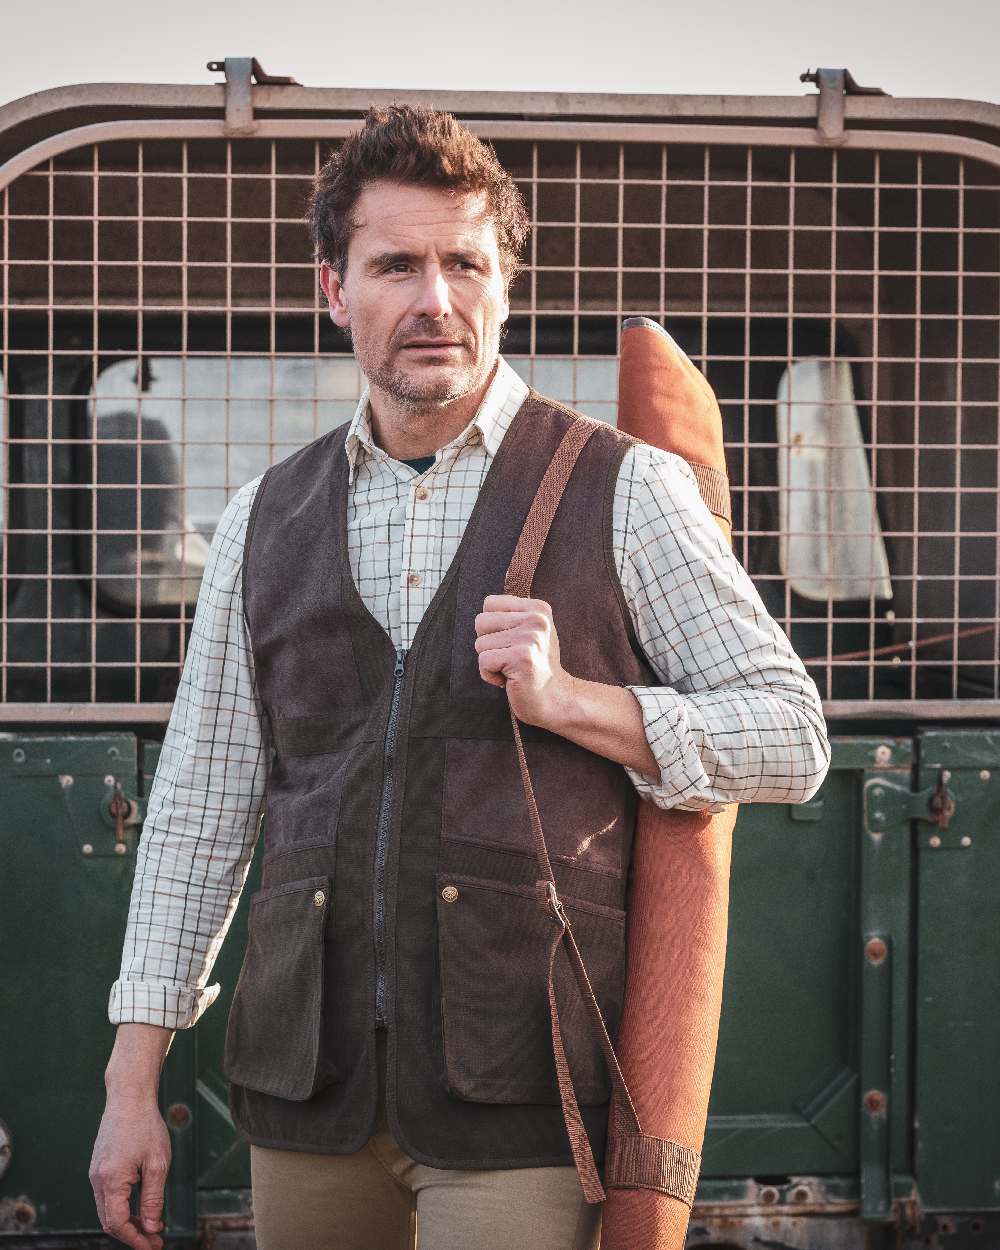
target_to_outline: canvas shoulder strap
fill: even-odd
[[[692,1205],[700,1167],[700,1155],[691,1148],[643,1134],[639,1120],[611,1042],[570,923],[559,897],[529,774],[517,716],[509,710],[540,876],[536,884],[538,899],[554,922],[549,950],[547,987],[554,1057],[564,1119],[576,1167],[587,1203],[603,1202],[606,1196],[581,1116],[563,1044],[554,983],[555,962],[562,947],[569,959],[581,997],[608,1066],[612,1084],[612,1099],[619,1138],[606,1164],[607,1184],[660,1189]],[[542,478],[524,524],[505,578],[504,593],[530,598],[533,579],[560,500],[582,450],[600,423],[590,418],[576,417],[562,438]]]

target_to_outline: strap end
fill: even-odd
[[[693,1206],[701,1165],[701,1155],[694,1149],[673,1141],[644,1134],[625,1133],[611,1135],[608,1140],[605,1169],[605,1183],[608,1188],[645,1188],[658,1191],[677,1198],[689,1207]]]

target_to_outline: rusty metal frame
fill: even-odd
[[[704,125],[675,123],[494,121],[487,119],[468,119],[466,124],[481,137],[499,140],[509,139],[617,142],[652,142],[686,144],[831,148],[830,144],[821,141],[816,132],[800,127]],[[316,140],[343,138],[357,128],[357,120],[319,119],[260,120],[252,132],[234,134],[222,120],[118,120],[89,124],[43,139],[0,165],[0,191],[21,174],[48,160],[77,148],[104,141],[170,139],[294,138]],[[981,140],[940,133],[848,130],[836,148],[927,153],[967,157],[1000,168],[1000,148]]]

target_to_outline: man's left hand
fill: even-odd
[[[538,599],[501,594],[487,596],[484,601],[484,610],[475,617],[476,639],[480,673],[485,681],[506,688],[511,707],[517,717],[526,723],[545,727],[558,720],[560,708],[569,697],[573,679],[561,666],[559,643],[549,603]]]

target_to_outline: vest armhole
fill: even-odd
[[[618,572],[614,554],[613,527],[614,500],[619,476],[625,455],[644,441],[602,421],[589,417],[558,401],[541,394],[529,385],[529,399],[534,399],[575,419],[580,418],[593,421],[611,430],[618,440],[619,445],[615,455],[611,457],[608,466],[604,492],[602,527],[604,554],[606,569],[617,600],[629,643],[635,655],[650,671],[654,684],[659,679],[645,654],[638,639]]]
[[[609,462],[604,493],[604,512],[602,525],[604,556],[609,577],[616,596],[629,643],[635,655],[651,671],[654,685],[658,678],[643,650],[639,641],[617,567],[614,548],[614,503],[624,457],[643,441],[618,430],[621,441],[618,451]]]
[[[247,569],[249,553],[260,504],[268,484],[274,466],[270,466],[263,474],[252,503],[244,539],[241,567],[241,589],[242,611],[248,638],[252,645],[252,637],[247,610]]]

